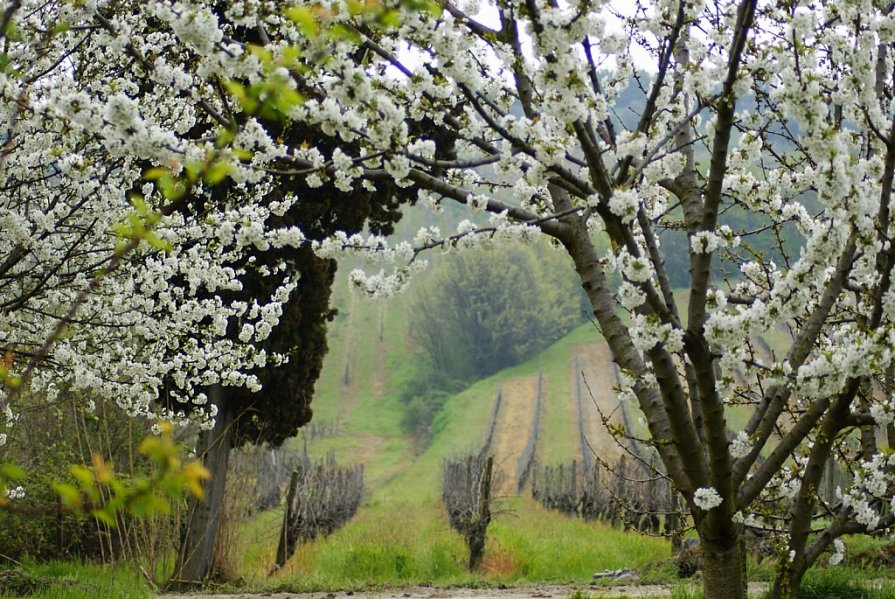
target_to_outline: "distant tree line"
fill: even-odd
[[[474,380],[516,364],[542,350],[582,322],[581,293],[567,258],[543,245],[534,246],[512,245],[490,250],[490,256],[479,253],[461,254],[443,262],[415,289],[410,310],[410,335],[437,370],[455,379]]]
[[[584,296],[567,259],[544,244],[531,246],[515,244],[491,250],[491,255],[461,254],[437,263],[432,272],[413,289],[409,312],[409,335],[422,351],[422,363],[415,365],[416,376],[404,386],[401,399],[406,406],[403,419],[405,428],[413,433],[419,450],[428,444],[436,417],[447,399],[472,382],[520,362],[543,350],[585,320],[587,310]]]

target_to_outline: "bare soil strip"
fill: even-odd
[[[537,376],[507,380],[502,386],[502,403],[499,411],[492,445],[495,462],[502,474],[497,481],[496,496],[508,496],[517,494],[516,486],[517,474],[517,461],[522,454],[528,440],[535,409],[537,388]]]
[[[377,346],[374,369],[373,379],[371,382],[371,388],[372,392],[375,397],[382,397],[385,392],[387,377],[388,375],[386,370],[389,347],[384,341],[381,334],[374,339]],[[385,313],[384,305],[380,303],[377,319],[380,333],[384,325]]]
[[[344,328],[345,334],[343,356],[343,361],[340,365],[341,370],[339,374],[341,398],[338,414],[338,430],[343,430],[349,416],[353,413],[357,400],[357,383],[354,371],[356,367],[356,354],[355,350],[357,341],[357,312],[356,308],[357,298],[351,294],[347,311],[348,322]]]
[[[583,409],[585,420],[585,434],[590,448],[601,459],[609,463],[615,463],[623,453],[622,449],[606,429],[601,416],[607,417],[611,424],[623,425],[623,417],[617,396],[615,392],[616,378],[608,344],[604,343],[580,345],[573,348],[579,357],[579,365],[585,376],[581,386]],[[570,362],[574,377],[580,377],[582,372],[575,372],[574,354]],[[573,391],[575,388],[575,378],[573,378]]]

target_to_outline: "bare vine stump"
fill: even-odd
[[[491,492],[493,473],[493,457],[470,456],[453,460],[445,460],[442,497],[452,527],[463,535],[470,553],[469,560],[469,569],[473,570],[480,564],[484,551],[487,528],[491,520]]]
[[[290,547],[289,538],[289,525],[293,518],[293,508],[297,486],[299,479],[299,472],[294,470],[291,476],[284,513],[283,522],[280,535],[276,558],[275,571],[283,567],[288,558],[294,551],[294,546]]]

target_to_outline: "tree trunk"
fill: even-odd
[[[734,538],[732,544],[709,543],[702,541],[702,559],[704,598],[709,599],[747,599],[746,554],[743,542],[740,538]]]
[[[199,451],[205,466],[212,474],[211,480],[205,487],[205,495],[203,500],[191,499],[186,529],[183,533],[177,567],[169,585],[175,588],[187,588],[201,585],[210,576],[216,541],[220,528],[220,522],[225,493],[228,464],[231,446],[231,433],[233,421],[232,411],[227,407],[223,392],[218,385],[209,389],[209,400],[219,407],[215,424],[212,430],[201,433]]]
[[[793,599],[800,585],[806,569],[804,567],[800,568],[794,568],[791,562],[781,566],[775,579],[770,594],[769,599]]]

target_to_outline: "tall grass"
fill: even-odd
[[[270,583],[276,588],[312,590],[359,588],[373,586],[429,582],[440,586],[456,584],[521,584],[547,582],[583,583],[589,581],[594,572],[625,567],[643,567],[666,556],[668,551],[665,541],[619,531],[597,523],[587,524],[558,514],[547,512],[529,500],[515,499],[498,512],[490,528],[482,566],[475,572],[466,571],[467,551],[461,537],[450,529],[439,505],[408,503],[365,509],[354,523],[326,539],[302,546],[280,576]],[[401,513],[400,524],[395,520],[394,513]]]
[[[892,599],[895,595],[895,584],[876,582],[866,580],[866,573],[848,568],[837,568],[814,568],[807,573],[797,594],[797,599]]]
[[[133,567],[120,565],[112,566],[84,565],[76,562],[54,561],[42,564],[26,562],[0,570],[0,598],[27,596],[34,599],[132,599],[151,598],[153,593],[144,577]]]

